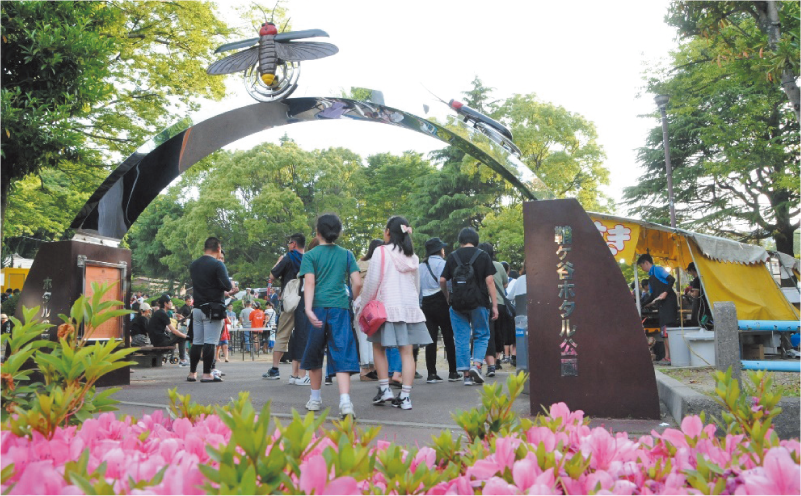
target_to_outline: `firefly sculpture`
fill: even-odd
[[[226,44],[218,48],[214,53],[219,53],[240,48],[250,47],[211,64],[207,70],[207,74],[220,75],[243,71],[245,85],[248,92],[254,99],[264,102],[277,101],[286,98],[296,89],[300,71],[300,61],[318,59],[336,54],[339,50],[335,45],[323,42],[306,42],[293,40],[316,37],[328,37],[327,32],[317,29],[279,33],[273,22],[265,22],[259,31],[259,37]]]

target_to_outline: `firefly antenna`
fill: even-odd
[[[288,25],[288,24],[291,19],[290,17],[285,23],[280,32],[284,32],[284,31]]]
[[[271,14],[271,18],[269,22],[273,22],[274,18],[275,10],[276,10],[278,5],[280,2],[280,0],[277,0],[273,10]]]
[[[270,22],[272,21],[268,21],[266,13],[259,5],[254,3],[254,6],[260,10],[263,14],[265,19],[265,23]]]
[[[424,85],[421,83],[420,83],[422,87],[438,100],[443,103],[449,106],[449,104],[442,99],[430,90]]]

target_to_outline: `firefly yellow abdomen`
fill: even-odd
[[[259,71],[263,82],[268,85],[272,85],[274,81],[276,68],[278,60],[275,45],[275,35],[264,35],[260,37],[259,50]]]

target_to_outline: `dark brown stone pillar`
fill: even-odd
[[[58,314],[70,315],[71,306],[80,295],[91,291],[91,282],[119,280],[118,289],[111,291],[110,297],[125,302],[130,300],[131,262],[131,251],[113,246],[71,240],[43,244],[40,248],[25,282],[15,316],[22,321],[22,307],[41,307],[35,318],[54,324],[42,337],[57,340],[57,326],[63,323]],[[125,346],[130,344],[128,324],[129,320],[125,317],[109,320],[90,337],[101,339],[122,339]],[[126,367],[107,374],[98,381],[97,386],[130,385],[130,370]]]
[[[529,334],[530,398],[532,415],[557,402],[565,402],[571,410],[581,410],[593,417],[658,419],[660,414],[659,403],[654,371],[643,330],[634,301],[615,259],[592,221],[575,199],[525,202],[524,215]]]

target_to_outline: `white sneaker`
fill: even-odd
[[[398,397],[392,402],[392,406],[398,408],[405,410],[412,410],[412,405],[411,401],[410,396],[407,396],[403,398]]]
[[[223,372],[218,369],[212,369],[211,373],[212,373],[213,376],[216,376],[221,377],[225,375]]]
[[[305,406],[307,410],[312,411],[320,411],[322,407],[322,403],[321,400],[318,400],[310,399]],[[351,404],[351,408],[352,410],[352,406]],[[340,409],[342,408],[340,405]]]
[[[353,418],[356,418],[352,402],[348,401],[348,402],[339,404],[340,417],[343,419],[349,415]]]
[[[310,377],[307,375],[301,378],[295,378],[295,380],[294,385],[299,386],[310,386],[311,384]]]
[[[288,383],[291,385],[295,385],[297,380],[300,379],[295,376],[290,375],[290,377]]]
[[[383,389],[379,386],[378,388],[379,390],[377,394],[373,399],[373,404],[378,405],[383,405],[387,401],[394,401],[395,399],[394,394],[389,387]]]
[[[474,366],[469,369],[469,374],[474,384],[482,384],[484,383],[484,379],[479,369],[475,366]]]

